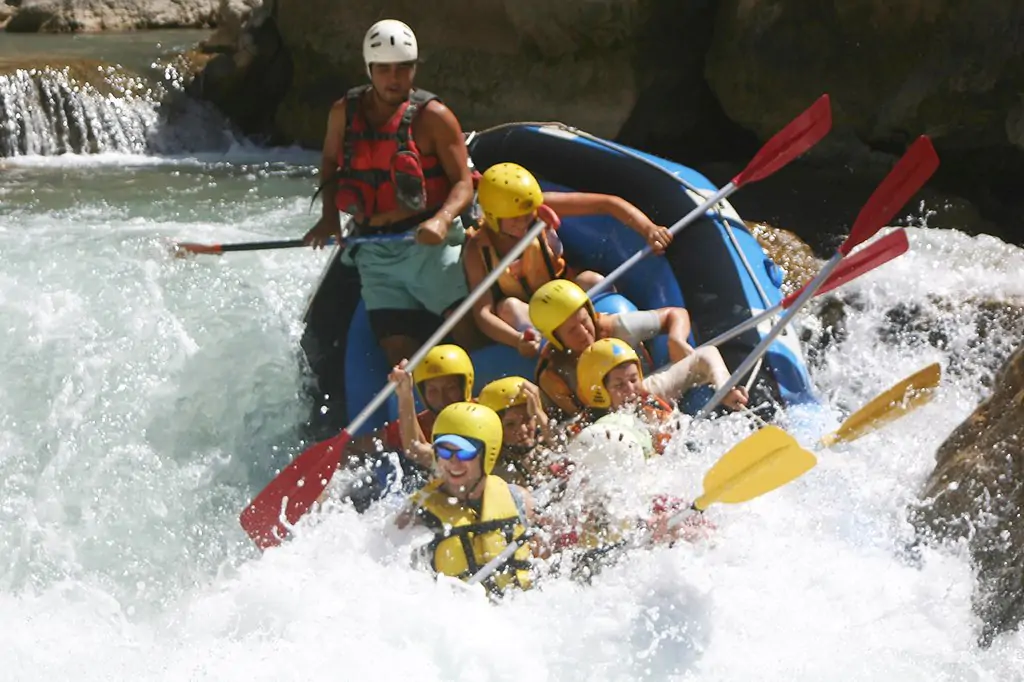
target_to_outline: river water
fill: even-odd
[[[1024,680],[1024,635],[1004,634],[987,650],[976,647],[970,560],[961,546],[904,551],[912,536],[904,511],[931,470],[934,450],[984,395],[992,372],[1020,340],[1019,322],[996,319],[976,301],[1024,299],[1024,252],[994,239],[920,227],[910,229],[911,252],[843,290],[849,313],[843,337],[819,352],[812,370],[815,386],[833,407],[819,426],[829,426],[897,380],[933,361],[944,363],[945,380],[934,402],[883,431],[819,454],[819,466],[796,482],[759,500],[708,512],[718,528],[711,543],[636,553],[586,586],[556,580],[499,608],[467,591],[408,568],[410,537],[389,528],[384,506],[363,516],[342,509],[301,527],[294,541],[261,557],[236,523],[240,509],[302,446],[296,426],[307,415],[298,345],[302,310],[328,255],[300,249],[173,259],[168,248],[174,241],[225,242],[296,237],[309,227],[316,152],[259,148],[238,140],[208,112],[165,126],[146,98],[120,102],[150,142],[134,148],[65,155],[24,154],[0,160],[0,327],[0,669],[4,680],[301,680],[305,679],[626,680]],[[172,32],[94,37],[0,37],[0,57],[46,55],[49,64],[88,56],[143,70],[159,54],[185,46],[202,34]],[[636,480],[637,489],[694,495],[708,466],[743,436],[738,423],[694,426],[687,442]],[[803,422],[795,434],[810,447],[818,434]],[[811,333],[820,325],[813,314],[799,323]]]

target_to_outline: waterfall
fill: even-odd
[[[229,123],[208,104],[192,100],[183,93],[181,72],[172,64],[153,63],[154,71],[160,77],[146,78],[116,65],[97,62],[80,62],[72,65],[25,65],[0,74],[0,156],[118,153],[133,154],[168,154],[225,149],[237,141]]]

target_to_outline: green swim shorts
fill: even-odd
[[[425,311],[441,317],[469,294],[462,263],[462,246],[465,241],[465,230],[457,217],[452,223],[446,242],[440,245],[428,246],[406,241],[362,244],[355,251],[354,259],[348,251],[343,257],[357,267],[361,281],[361,294],[368,311],[380,310],[397,311]]]

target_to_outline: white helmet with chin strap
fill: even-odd
[[[400,21],[392,19],[386,19],[377,22],[371,26],[365,35],[363,43],[363,55],[368,74],[372,63],[394,63],[415,62],[418,57],[418,48],[416,36],[408,25]]]

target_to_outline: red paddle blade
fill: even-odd
[[[340,461],[341,453],[351,438],[347,431],[342,431],[339,435],[316,444],[307,449],[275,477],[242,512],[239,518],[241,526],[261,549],[278,546],[288,534],[287,526],[295,523],[308,511],[321,495],[329,482]]]
[[[903,254],[909,249],[909,245],[905,230],[899,229],[880,239],[851,256],[844,258],[815,294],[816,297],[837,288],[887,262]],[[806,284],[799,289],[783,299],[781,304],[784,309],[792,305],[807,286]]]
[[[921,135],[912,145],[871,196],[859,213],[849,236],[838,251],[845,256],[856,246],[870,238],[889,222],[896,214],[923,186],[939,166],[939,159],[929,138]]]
[[[220,244],[208,245],[193,243],[177,243],[174,247],[174,255],[179,258],[195,254],[222,255],[222,248]]]
[[[736,187],[765,178],[797,158],[821,140],[831,130],[832,118],[829,95],[824,94],[810,107],[793,120],[766,142],[744,170],[733,178],[732,182]]]

